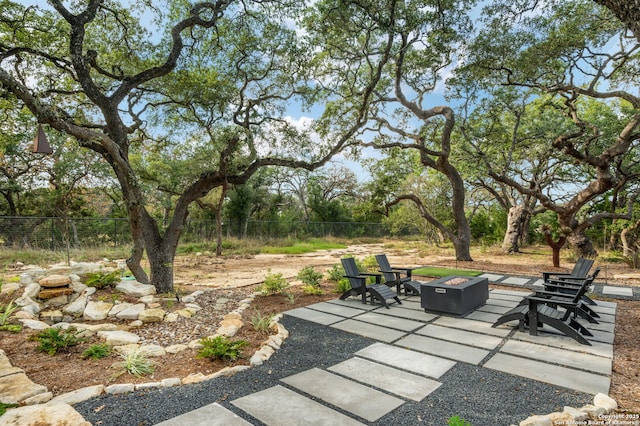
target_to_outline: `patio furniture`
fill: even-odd
[[[580,257],[576,262],[571,272],[567,273],[555,272],[542,272],[543,279],[545,283],[551,280],[558,280],[569,279],[574,277],[579,278],[586,278],[590,270],[594,263],[594,260]]]
[[[598,322],[589,314],[590,309],[580,300],[583,293],[599,272],[599,267],[592,275],[583,281],[581,290],[572,296],[560,293],[544,291],[533,293],[525,297],[521,303],[501,316],[491,327],[496,327],[501,324],[512,321],[517,319],[519,331],[523,331],[528,326],[530,335],[537,335],[538,328],[546,324],[582,344],[591,345],[584,336],[594,336],[591,332],[577,320],[577,316],[581,316],[592,322]],[[565,308],[564,312],[557,308]]]
[[[351,289],[341,295],[339,299],[344,300],[351,296],[361,296],[363,305],[367,303],[367,299],[371,299],[371,304],[374,305],[376,300],[382,304],[385,308],[389,309],[389,300],[393,300],[399,304],[402,304],[397,295],[387,286],[381,283],[381,274],[365,273],[359,271],[354,258],[342,258],[341,262],[345,272],[345,277],[349,279]],[[367,279],[372,276],[376,279],[376,284],[367,285]]]
[[[487,301],[489,295],[488,286],[488,279],[480,277],[464,277],[452,275],[421,284],[421,307],[427,311],[434,311],[447,313],[462,316],[470,312]]]
[[[576,313],[590,322],[595,323],[599,323],[594,319],[601,317],[589,306],[596,303],[588,303],[592,300],[586,294],[601,270],[598,266],[594,271],[592,275],[582,279],[574,278],[570,280],[559,283],[549,283],[543,292],[537,291],[535,294],[544,295],[551,300],[562,298],[565,300],[572,300],[577,304],[578,308]]]
[[[397,267],[392,267],[390,264],[386,254],[379,254],[374,256],[386,281],[383,283],[390,287],[395,285],[397,294],[401,294],[401,291],[404,290],[405,295],[414,295],[419,296],[421,289],[421,282],[412,279],[412,270],[415,268]]]
[[[551,291],[573,295],[579,290],[584,279],[586,279],[588,272],[593,264],[593,260],[580,258],[574,267],[575,273],[567,274],[561,274],[556,278],[550,278],[549,273],[543,272],[545,291]],[[587,289],[583,293],[581,299],[586,303],[590,305],[598,305],[593,300],[586,295]],[[597,276],[599,269],[598,272],[594,272],[593,277]],[[581,267],[577,267],[579,263]]]

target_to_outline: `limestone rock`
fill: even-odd
[[[113,306],[113,304],[105,302],[99,301],[89,301],[87,304],[83,313],[83,318],[86,320],[96,321],[99,320],[103,320],[107,318],[109,312]]]
[[[188,349],[188,346],[184,344],[175,344],[177,345],[172,345],[165,348],[166,352],[171,354],[175,354]]]
[[[124,345],[135,344],[140,341],[140,337],[133,333],[128,332],[119,330],[113,331],[101,331],[97,333],[99,337],[105,339],[105,344],[112,346],[120,346]]]
[[[34,283],[34,278],[31,274],[27,273],[21,273],[19,279],[20,277],[20,282],[21,284],[26,286],[31,284]]]
[[[116,290],[135,297],[141,297],[150,295],[156,293],[156,288],[152,285],[147,285],[139,283],[136,281],[127,280],[123,280],[116,286]]]
[[[221,322],[220,326],[216,332],[217,335],[222,335],[227,337],[231,337],[235,336],[239,329],[244,325],[240,319],[232,318],[229,319],[225,319]]]
[[[30,319],[32,320],[37,319],[37,316],[29,312],[22,310],[16,312],[12,315],[17,319]]]
[[[159,308],[153,309],[147,309],[143,311],[138,315],[138,319],[144,323],[162,322],[166,313],[163,309]]]
[[[135,390],[140,390],[153,389],[162,387],[162,386],[161,382],[148,382],[146,383],[136,384],[135,386]]]
[[[180,385],[182,382],[180,378],[167,378],[162,380],[161,381],[161,385],[166,388]]]
[[[594,398],[594,405],[597,406],[602,407],[608,411],[614,410],[618,408],[618,405],[616,401],[608,396],[602,393],[598,393]]]
[[[585,412],[569,406],[565,406],[563,410],[563,412],[569,415],[570,417],[569,421],[575,423],[583,421],[588,419],[589,415]]]
[[[72,269],[71,266],[64,264],[57,264],[59,265],[54,265],[49,268],[46,273],[46,275],[68,275],[72,273]]]
[[[42,321],[36,320],[22,319],[18,320],[26,327],[33,330],[42,330],[46,329],[50,327],[50,325]]]
[[[67,296],[72,294],[73,290],[68,287],[61,287],[57,288],[48,288],[42,289],[39,293],[37,297],[40,299],[53,299],[62,296]],[[66,298],[63,303],[67,302]]]
[[[21,287],[20,283],[16,283],[13,282],[9,283],[2,284],[0,291],[0,294],[11,294],[17,292]]]
[[[82,388],[69,392],[59,395],[52,399],[50,403],[63,403],[73,405],[87,400],[94,397],[101,395],[104,391],[105,388],[104,385],[96,385]]]
[[[87,422],[74,408],[67,404],[57,403],[53,404],[31,405],[8,410],[0,419],[0,425],[5,426],[40,426],[44,425],[51,426],[67,426],[71,425],[78,426],[91,426],[91,423]]]
[[[22,404],[27,405],[33,405],[46,403],[52,400],[53,396],[53,392],[46,392],[35,395],[22,401]]]
[[[519,426],[553,426],[553,423],[549,415],[535,415],[530,417],[519,423]]]
[[[16,404],[37,395],[48,392],[48,389],[44,386],[32,382],[21,369],[12,366],[11,368],[0,371],[0,402],[6,404]]]
[[[31,299],[36,298],[41,290],[41,288],[39,284],[34,282],[27,285],[23,293],[23,297],[27,297]]]
[[[130,304],[116,314],[117,319],[131,320],[135,320],[139,318],[140,313],[144,311],[145,307],[144,303],[139,303],[135,304]]]
[[[81,316],[84,311],[86,307],[88,300],[86,296],[80,296],[74,301],[63,308],[63,312],[73,316]]]
[[[61,310],[55,310],[51,311],[42,311],[40,314],[40,319],[43,321],[50,323],[58,323],[62,321],[64,316]]]
[[[68,286],[72,282],[70,277],[67,275],[53,274],[45,277],[39,280],[38,282],[41,287],[50,288],[55,288]]]
[[[71,285],[70,286],[74,292],[75,293],[82,293],[89,287],[84,284],[80,282],[76,281],[72,281]]]
[[[114,394],[112,395],[127,393],[132,392],[135,390],[135,386],[132,384],[115,384],[109,386],[105,388],[105,392],[108,394]]]
[[[165,316],[164,321],[164,322],[168,322],[170,323],[177,322],[178,320],[178,314],[174,313],[169,313]]]
[[[176,310],[174,313],[180,316],[187,318],[191,318],[193,315],[193,311],[192,311],[188,309],[179,309],[181,310]]]
[[[182,384],[192,384],[201,382],[207,379],[207,377],[203,374],[199,372],[197,373],[193,373],[182,379]]]
[[[146,344],[148,345],[143,345],[140,347],[140,351],[145,355],[149,357],[158,357],[166,355],[166,351],[162,346],[155,344]]]

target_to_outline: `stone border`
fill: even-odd
[[[617,401],[604,394],[600,393],[595,395],[593,404],[589,404],[577,409],[569,406],[565,406],[562,412],[556,412],[545,415],[537,415],[531,416],[519,423],[519,426],[540,426],[596,424],[609,425],[617,424],[614,419],[623,419],[613,412],[618,408]],[[628,424],[639,424],[632,421]],[[627,423],[620,422],[619,424],[627,424]]]

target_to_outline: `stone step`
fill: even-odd
[[[599,393],[608,394],[610,381],[608,377],[564,367],[527,359],[502,353],[497,353],[483,365],[484,367],[527,378],[595,395]]]
[[[268,426],[333,426],[337,425],[352,426],[364,425],[362,423],[280,385],[275,386],[232,401],[232,404]]]
[[[455,343],[462,342],[466,345],[478,347],[484,349],[492,350],[498,346],[504,338],[485,334],[458,329],[445,327],[433,324],[430,324],[416,331],[417,334],[437,339],[450,341]]]
[[[352,319],[348,319],[331,325],[331,327],[362,336],[389,343],[397,340],[406,335],[406,332],[392,329],[383,326],[357,321]]]
[[[444,357],[459,361],[465,362],[470,364],[479,365],[482,360],[490,353],[490,351],[465,345],[427,337],[412,334],[403,339],[399,344],[412,349],[441,357]]]
[[[316,368],[315,368],[281,379],[281,381],[299,390],[368,421],[373,422],[404,404],[404,400],[392,396],[329,372]]]
[[[223,407],[217,403],[213,403],[157,424],[155,426],[244,426],[251,426],[252,424],[241,418],[231,411]]]
[[[454,366],[455,362],[450,360],[395,346],[388,345],[383,343],[375,343],[355,353],[355,355],[369,359],[376,362],[388,365],[414,373],[437,379]]]
[[[418,375],[406,372],[361,358],[355,357],[331,367],[328,370],[348,377],[359,382],[381,389],[404,398],[416,401],[420,401],[439,387],[441,383]]]

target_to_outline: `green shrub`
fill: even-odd
[[[302,289],[305,294],[314,295],[321,295],[323,294],[323,290],[318,286],[312,285],[306,285],[302,287]]]
[[[19,333],[22,329],[22,325],[16,324],[6,324],[4,325],[0,325],[0,331],[6,331],[14,333]]]
[[[341,279],[337,281],[335,289],[336,293],[342,294],[351,289],[350,281],[346,278],[341,278]]]
[[[114,271],[109,273],[99,272],[94,272],[86,274],[85,284],[90,287],[94,287],[100,289],[111,286],[112,288],[116,284],[121,280],[121,271]]]
[[[246,340],[239,340],[231,341],[225,336],[217,336],[213,338],[206,338],[199,340],[203,347],[198,350],[197,357],[202,358],[234,360],[238,359],[240,356],[243,348],[249,344]]]
[[[307,285],[315,286],[318,287],[322,278],[322,273],[318,272],[311,266],[304,267],[298,274],[297,278]]]
[[[344,278],[345,272],[343,268],[340,264],[334,264],[331,269],[330,268],[327,272],[327,278],[328,280],[337,282]]]
[[[84,350],[82,354],[82,358],[99,359],[104,358],[110,355],[111,351],[111,346],[104,344],[95,344]]]
[[[456,415],[450,418],[449,419],[447,425],[450,426],[472,426],[471,423],[470,423]]]
[[[285,294],[287,299],[290,304],[295,304],[296,299],[296,295],[293,293],[289,292]]]
[[[80,332],[74,327],[70,327],[66,330],[56,327],[51,327],[41,331],[32,338],[39,343],[37,349],[52,356],[58,352],[77,345],[86,341],[86,339],[79,337]]]
[[[271,269],[268,269],[264,282],[260,288],[263,295],[267,295],[282,294],[284,290],[289,287],[289,283],[283,277],[281,273],[271,273]]]
[[[255,315],[250,318],[250,321],[256,331],[264,332],[268,332],[270,324],[275,314],[263,315],[258,311],[256,309]]]
[[[153,362],[147,358],[147,356],[143,350],[137,349],[120,355],[122,359],[120,366],[123,373],[126,372],[138,378],[148,374],[152,374],[154,371]]]
[[[0,326],[3,326],[8,323],[8,321],[11,316],[15,311],[19,309],[19,306],[15,305],[14,304],[14,300],[12,300],[6,305],[0,305]]]

